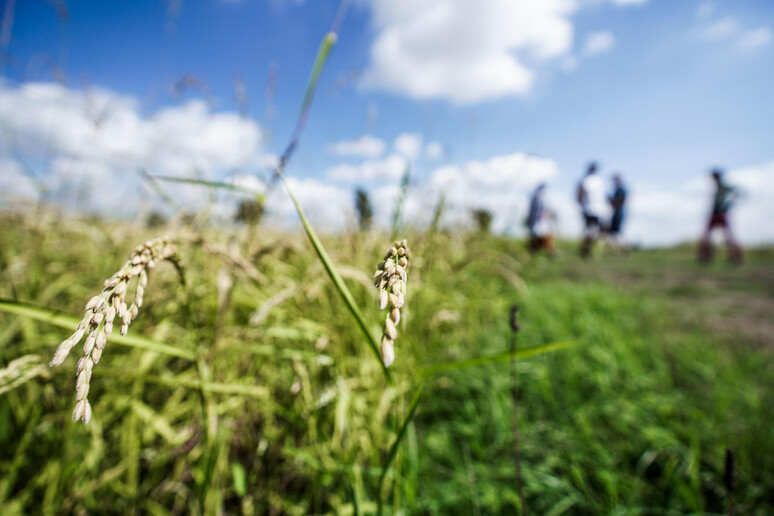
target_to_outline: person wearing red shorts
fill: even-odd
[[[723,231],[726,243],[729,250],[729,260],[735,263],[740,263],[743,258],[743,251],[737,242],[730,227],[728,215],[730,208],[739,195],[738,191],[724,182],[722,170],[715,169],[710,172],[716,187],[713,202],[713,209],[699,248],[699,260],[705,262],[711,261],[713,257],[713,248],[711,236],[713,230],[720,227]]]

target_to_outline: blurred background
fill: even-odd
[[[774,105],[766,100],[774,82],[772,67],[774,7],[766,0],[665,2],[641,0],[549,0],[534,6],[527,2],[359,1],[351,2],[321,83],[309,129],[289,169],[299,197],[325,228],[340,230],[353,215],[353,189],[364,188],[375,200],[375,221],[389,220],[404,172],[409,168],[411,185],[404,210],[414,220],[429,221],[428,207],[444,192],[450,209],[445,216],[469,220],[469,209],[490,209],[495,231],[520,234],[531,191],[544,181],[562,235],[579,236],[582,227],[574,201],[574,189],[588,162],[595,159],[606,182],[618,171],[630,189],[627,239],[647,246],[671,244],[698,237],[703,227],[712,189],[708,169],[727,168],[729,180],[746,193],[736,215],[738,236],[749,245],[773,239],[774,169],[771,142]],[[108,3],[10,0],[3,5],[0,167],[2,202],[6,205],[45,199],[69,210],[126,218],[142,211],[173,211],[144,181],[142,173],[235,182],[261,191],[295,124],[308,73],[319,42],[340,9],[338,1],[149,1]],[[297,223],[286,195],[269,197],[266,218],[280,224]],[[192,208],[208,201],[208,192],[179,186],[171,195],[179,205]],[[223,218],[232,215],[232,201],[215,210]]]
[[[774,318],[774,66],[774,2],[764,0],[141,0],[132,1],[0,0],[0,514],[527,514],[771,514],[774,510]],[[112,335],[89,384],[93,416],[88,425],[72,422],[79,345],[59,369],[47,367],[57,344],[74,332],[85,304],[143,241],[167,234],[177,246],[184,282],[167,263],[151,273],[144,302],[125,339]],[[297,142],[283,166],[288,185],[318,232],[370,334],[381,337],[384,321],[370,277],[396,238],[407,238],[412,252],[389,382],[301,225],[295,206],[275,173],[290,140]],[[337,34],[307,118],[301,108],[313,64],[328,30]],[[707,245],[729,226],[736,238],[728,255]],[[601,235],[619,199],[623,203],[620,235]],[[518,333],[508,319],[518,305]]]

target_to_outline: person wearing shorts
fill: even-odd
[[[736,240],[731,229],[728,215],[731,207],[739,195],[738,191],[733,187],[725,183],[721,169],[713,169],[711,174],[715,187],[712,210],[710,217],[700,244],[699,253],[699,261],[708,262],[712,260],[714,252],[711,238],[713,230],[719,228],[723,230],[725,241],[729,251],[729,259],[736,264],[743,260],[743,250]]]

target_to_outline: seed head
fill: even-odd
[[[92,297],[86,305],[84,314],[74,334],[59,345],[50,363],[51,366],[57,366],[63,362],[72,348],[78,344],[88,329],[88,335],[83,346],[83,354],[76,366],[76,398],[78,402],[73,412],[73,420],[88,423],[91,417],[91,406],[88,401],[89,385],[94,365],[98,363],[111,333],[116,315],[120,318],[122,335],[126,335],[130,323],[138,316],[148,281],[148,271],[157,261],[170,260],[178,264],[177,249],[167,239],[157,239],[138,246],[121,269],[103,283],[104,288],[100,295]],[[137,279],[134,301],[128,309],[125,299],[129,283],[136,275]]]
[[[384,262],[380,263],[377,271],[374,275],[375,287],[379,289],[378,304],[380,309],[390,308],[385,320],[381,348],[383,362],[387,368],[394,362],[394,342],[397,337],[397,326],[401,317],[400,310],[403,306],[408,278],[407,270],[409,262],[409,253],[406,240],[395,241],[393,246],[389,248],[385,256]]]

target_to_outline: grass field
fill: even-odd
[[[530,514],[724,514],[731,500],[724,482],[726,449],[734,450],[736,482],[733,505],[737,514],[774,513],[774,250],[751,251],[746,264],[736,269],[720,261],[705,268],[696,264],[692,247],[637,252],[623,256],[601,253],[584,263],[568,243],[557,258],[529,258],[521,241],[479,234],[404,232],[412,249],[406,305],[400,325],[390,385],[303,233],[284,235],[258,227],[236,227],[228,231],[170,227],[149,229],[45,214],[37,218],[5,215],[0,220],[0,368],[0,469],[1,514],[375,514],[382,499],[385,514],[515,514],[520,507],[513,447],[511,381],[508,360],[433,371],[430,366],[508,352],[511,342],[509,307],[520,304],[518,350],[573,339],[574,346],[517,361],[520,446],[526,503]],[[122,343],[111,337],[91,381],[92,421],[87,425],[72,423],[78,347],[58,369],[46,366],[56,346],[74,330],[84,305],[142,241],[166,233],[178,238],[186,282],[166,263],[153,270],[140,314],[128,333],[148,340]],[[379,335],[384,313],[378,310],[371,274],[392,240],[380,234],[349,234],[322,238],[374,335]],[[72,319],[72,326],[50,324],[41,313],[9,314],[10,299],[57,310]],[[422,395],[392,464],[382,469],[419,386]]]

